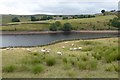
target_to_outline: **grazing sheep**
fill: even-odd
[[[73,50],[77,50],[77,48],[73,48]]]
[[[67,44],[69,42],[64,42]]]
[[[30,48],[29,50],[28,48],[27,51],[31,52]]]
[[[65,46],[62,46],[63,49],[65,49]]]
[[[40,52],[43,52],[45,55],[46,51],[45,48],[40,50],[42,51]]]
[[[6,48],[6,50],[10,50],[10,48]]]
[[[45,52],[49,54],[51,52],[49,50],[45,50],[47,51]]]
[[[74,44],[71,45],[74,46]]]
[[[72,49],[74,48],[70,48],[70,51],[74,50]]]
[[[57,52],[58,55],[62,55],[62,52]]]
[[[78,50],[81,50],[82,48],[83,47],[78,47]]]

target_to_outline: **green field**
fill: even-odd
[[[67,22],[71,23],[71,26],[72,24],[74,30],[116,30],[116,28],[112,26],[109,26],[108,24],[109,20],[115,18],[113,17],[118,17],[114,15],[107,15],[105,16],[98,16],[94,18],[90,18],[76,19],[61,20],[59,20],[62,24],[63,24]],[[31,21],[25,22],[10,23],[6,26],[0,26],[0,30],[5,31],[16,31],[14,30],[21,31],[30,31],[34,30],[41,31],[49,30],[49,28],[50,24],[55,22],[56,21],[58,20],[47,20],[49,21],[44,21],[47,23],[41,23],[40,21],[36,23],[37,22],[29,22]]]
[[[4,49],[0,49],[2,52],[2,66],[3,70],[2,77],[5,78],[51,78],[75,78],[73,77],[82,78],[118,78],[118,71],[120,71],[120,70],[118,67],[118,61],[120,60],[120,56],[118,53],[118,38],[104,38],[104,39],[84,40],[67,41],[58,43],[51,45],[41,47],[23,48],[18,48]],[[47,53],[45,54],[40,50],[44,48],[50,50],[50,52],[48,55]],[[82,47],[82,49],[80,50],[71,51],[70,48],[79,48],[77,47]],[[57,53],[58,51],[62,52],[62,55],[58,55]],[[71,45],[74,44],[73,46]],[[64,49],[63,47],[64,45]]]

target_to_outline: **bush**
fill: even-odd
[[[16,68],[16,66],[14,65],[9,65],[4,67],[3,68],[3,72],[14,72]]]
[[[72,25],[69,23],[65,23],[62,29],[64,31],[71,31],[72,29]]]
[[[81,70],[86,70],[87,68],[87,63],[82,61],[81,60],[78,64],[78,68]]]
[[[107,63],[112,63],[110,62],[118,60],[118,54],[119,56],[118,52],[118,48],[116,47],[110,47],[109,49],[104,52],[104,57]]]
[[[13,17],[15,18],[12,18],[12,22],[20,22],[20,21],[17,17]]]
[[[89,59],[90,58],[86,55],[83,55],[80,57],[82,61],[88,61]]]
[[[46,63],[48,66],[52,66],[55,65],[56,61],[56,59],[52,57],[46,59]]]
[[[66,63],[68,62],[67,58],[63,58],[63,62]]]
[[[35,74],[41,73],[44,69],[43,65],[36,65],[32,67],[32,72]]]
[[[52,23],[49,29],[51,31],[57,31],[57,26],[54,22],[53,25]]]

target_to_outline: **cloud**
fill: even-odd
[[[10,1],[6,0],[1,0],[0,2],[0,6],[1,10],[0,14],[91,14],[100,12],[101,9],[109,10],[113,9],[117,9],[118,7],[118,0],[50,0],[44,1],[46,0],[8,0]]]

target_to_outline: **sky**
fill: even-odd
[[[59,15],[67,15],[84,14],[91,14],[100,13],[102,9],[106,10],[107,11],[114,10],[118,10],[118,4],[119,0],[0,0],[0,14],[17,14],[21,15],[25,14],[23,15],[38,14],[42,14]]]

